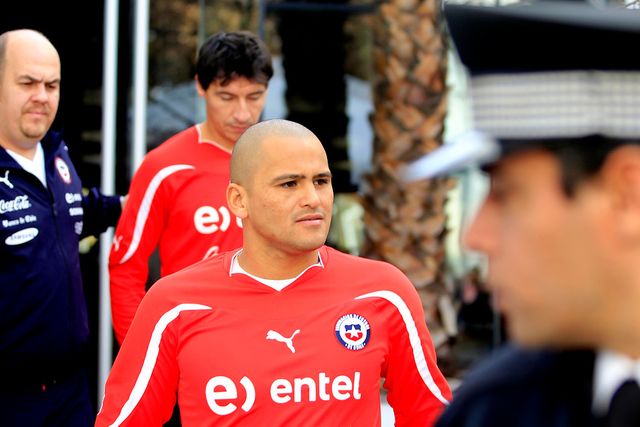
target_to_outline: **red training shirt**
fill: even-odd
[[[319,251],[323,266],[313,266],[280,292],[243,274],[230,274],[232,252],[206,260],[160,280],[144,298],[107,381],[103,405],[95,426],[159,426],[170,418],[177,394],[183,427],[251,425],[289,426],[380,426],[380,378],[384,378],[397,426],[430,426],[451,398],[450,389],[436,364],[436,358],[417,292],[405,276],[391,264],[355,257],[323,246]]]
[[[201,139],[198,125],[177,134],[147,154],[132,180],[128,200],[117,227],[109,261],[110,284],[113,323],[118,341],[122,342],[145,291],[148,273],[148,260],[155,248],[159,246],[162,276],[172,273],[212,255],[242,246],[242,233],[241,222],[229,210],[226,203],[226,189],[229,182],[230,152],[219,146]]]

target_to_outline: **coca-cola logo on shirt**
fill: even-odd
[[[8,212],[13,212],[27,209],[31,207],[31,204],[27,195],[20,195],[12,200],[8,200],[0,199],[0,215]]]

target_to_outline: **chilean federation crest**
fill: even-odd
[[[58,172],[63,181],[67,184],[71,184],[71,175],[69,167],[63,159],[59,157],[55,157],[55,165]]]
[[[351,313],[343,316],[338,320],[335,326],[335,331],[338,341],[345,347],[350,350],[360,350],[366,346],[370,337],[370,326],[367,320],[362,316]]]

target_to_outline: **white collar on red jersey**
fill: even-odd
[[[214,146],[230,154],[232,150],[220,144],[215,141],[203,138],[202,130],[201,128],[201,124],[196,124],[195,127],[198,134],[198,143],[201,144],[209,144]]]
[[[237,259],[238,255],[243,251],[240,248],[232,257],[229,275],[238,274],[243,274],[248,276],[257,281],[278,291],[282,291],[286,287],[297,280],[300,277],[308,270],[314,267],[318,267],[325,268],[319,252],[318,253],[318,261],[314,264],[310,265],[294,278],[286,279],[267,279],[258,277],[247,272],[241,267]]]

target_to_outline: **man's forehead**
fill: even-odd
[[[280,137],[274,136],[264,140],[261,145],[260,152],[255,154],[261,156],[257,163],[258,167],[263,166],[272,177],[297,175],[301,178],[312,178],[321,175],[331,174],[323,147],[320,143],[315,144],[307,138],[295,136],[284,136]]]
[[[253,80],[248,79],[242,76],[238,76],[228,80],[228,81],[217,79],[211,82],[210,86],[214,87],[216,91],[231,91],[248,90],[252,91],[261,90],[266,90],[267,86],[266,84]]]
[[[59,82],[61,78],[60,68],[56,67],[52,67],[48,66],[44,67],[40,65],[31,63],[23,63],[25,62],[16,64],[12,67],[8,67],[9,71],[11,71],[15,79],[20,80],[49,83]]]
[[[58,81],[60,80],[60,73],[58,70],[46,71],[32,67],[26,66],[19,69],[15,70],[15,74],[18,79],[34,81],[39,82],[44,82],[48,83]]]
[[[292,131],[276,131],[269,135],[266,135],[259,144],[262,150],[276,157],[283,158],[292,163],[298,162],[298,158],[291,158],[287,152],[312,152],[320,158],[324,156],[324,148],[318,139],[311,134],[305,134]]]
[[[488,174],[492,178],[523,177],[534,182],[541,175],[553,170],[554,172],[559,169],[558,160],[551,152],[543,148],[536,148],[526,149],[507,154],[494,162],[483,166],[482,170]]]
[[[42,49],[42,46],[32,46],[28,43],[16,44],[9,43],[6,53],[5,62],[5,69],[13,70],[14,74],[18,76],[26,76],[39,79],[44,77],[48,80],[60,78],[60,61],[57,52],[53,49]]]
[[[268,171],[272,176],[283,175],[295,175],[314,176],[320,174],[330,173],[328,162],[322,152],[318,151],[317,154],[309,152],[307,155],[300,154],[298,148],[285,145],[274,145],[268,148],[264,146],[259,154],[260,158],[256,161],[256,166]]]
[[[273,174],[274,176],[273,181],[293,180],[314,179],[320,177],[330,178],[332,174],[328,169],[306,170],[296,170],[296,168],[289,168],[289,170],[279,174],[275,173]]]

